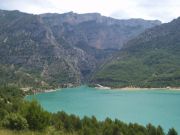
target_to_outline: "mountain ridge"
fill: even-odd
[[[37,15],[22,13],[18,11],[7,11],[1,10],[0,14],[0,75],[1,73],[0,83],[6,83],[15,84],[23,87],[27,85],[34,86],[60,86],[64,84],[72,83],[76,85],[86,82],[94,71],[105,59],[110,57],[129,39],[136,36],[147,28],[160,24],[155,21],[154,24],[145,21],[148,25],[137,22],[138,23],[133,22],[133,27],[124,27],[125,20],[123,24],[113,25],[109,26],[106,21],[102,23],[94,21],[88,21],[82,22],[82,20],[78,19],[80,23],[71,24],[74,17],[70,17],[75,13],[65,14],[66,18],[65,20],[63,15],[58,15],[50,14],[54,17],[46,17],[46,15]],[[76,18],[82,18],[89,19],[86,16],[75,14]],[[127,32],[127,34],[122,34]],[[70,21],[70,23],[66,23]]]

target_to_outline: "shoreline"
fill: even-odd
[[[155,88],[146,88],[142,87],[144,88],[140,87],[124,87],[116,88],[105,86],[103,86],[99,84],[97,84],[97,87],[93,87],[100,90],[113,90],[128,91],[139,91],[154,90],[165,90],[176,91],[180,91],[180,87],[163,87],[163,88],[161,87],[157,88],[159,87]],[[28,94],[25,95],[34,95],[38,94],[45,93],[55,92],[60,90],[64,88],[47,89],[43,90],[44,89],[39,90],[41,89],[37,90],[39,89],[29,90],[23,90],[23,88],[20,88],[25,92],[32,92]]]
[[[94,88],[99,89],[111,89],[111,87],[101,86],[103,85],[97,84],[97,87]]]
[[[99,84],[96,85],[99,86],[94,88],[105,90],[122,90],[127,91],[125,90],[129,91],[133,91],[144,90],[159,90],[157,89],[162,90],[167,90],[180,91],[180,87],[161,87],[157,88],[159,87],[155,88],[146,88],[142,87],[144,88],[140,87],[124,87],[116,88],[105,86],[103,86]]]
[[[156,87],[158,88],[148,88],[134,87],[136,88],[128,87],[124,87],[122,88],[111,88],[111,90],[127,90],[131,91],[144,90],[165,90],[176,91],[180,91],[180,88],[164,88],[158,87],[160,88]]]
[[[38,88],[28,87],[20,88],[25,94],[26,95],[33,95],[41,93],[48,93],[53,92],[66,88],[70,88],[79,86],[81,85],[75,85],[71,83],[67,83],[69,84],[63,84],[62,86],[56,87],[42,88]]]
[[[49,89],[43,89],[45,90],[41,89],[35,89],[31,90],[33,89],[27,90],[23,90],[23,88],[21,88],[24,93],[25,91],[26,95],[26,96],[31,95],[33,95],[45,93],[55,92],[56,91],[61,90],[61,88]]]
[[[61,90],[61,88],[55,88],[57,89],[53,89],[39,90],[32,90],[32,94],[34,95],[38,94],[47,93],[55,92]]]

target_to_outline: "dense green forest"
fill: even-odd
[[[46,111],[41,107],[37,101],[32,101],[30,102],[23,99],[25,95],[19,88],[11,86],[1,86],[0,89],[0,134],[10,135],[23,134],[35,134],[39,135],[43,134],[54,135],[58,134],[71,135],[129,135],[178,135],[174,128],[169,129],[168,133],[164,133],[164,132],[161,126],[156,127],[150,124],[143,126],[136,123],[131,123],[127,124],[117,119],[113,120],[107,118],[103,121],[98,121],[94,116],[90,117],[79,118],[79,117],[72,114],[70,115],[64,112],[50,113]]]

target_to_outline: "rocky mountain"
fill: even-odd
[[[109,17],[101,16],[101,15],[97,13],[93,13],[83,14],[82,15],[71,12],[70,13],[60,14],[42,14],[41,16],[45,23],[50,27],[53,32],[55,37],[60,41],[61,41],[61,43],[64,38],[69,44],[74,45],[79,44],[77,43],[83,41],[85,42],[90,46],[94,47],[98,49],[120,49],[123,45],[125,43],[130,39],[136,36],[146,29],[161,24],[161,22],[156,20],[157,21],[149,21],[141,19],[118,20]]]
[[[0,80],[0,84],[5,83],[16,84],[22,87],[25,86],[57,86],[70,83],[79,84],[87,80],[96,68],[107,58],[111,57],[112,54],[122,47],[122,44],[127,42],[130,39],[136,36],[146,29],[160,24],[160,21],[147,21],[139,19],[119,20],[102,16],[99,14],[77,14],[73,13],[57,14],[48,14],[36,15],[28,14],[17,11],[8,11],[0,10]]]
[[[94,76],[92,82],[106,85],[114,87],[124,87],[128,86],[137,87],[166,87],[170,86],[175,87],[179,87],[180,85],[180,26],[180,17],[171,22],[157,26],[145,31],[137,37],[131,40],[114,56],[101,66]]]

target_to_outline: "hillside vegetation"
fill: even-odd
[[[128,86],[137,87],[165,87],[169,86],[174,87],[180,87],[180,28],[180,18],[178,18],[169,23],[160,25],[146,31],[136,38],[128,42],[115,56],[104,63],[95,74],[93,77],[92,82],[114,87],[124,87]]]

